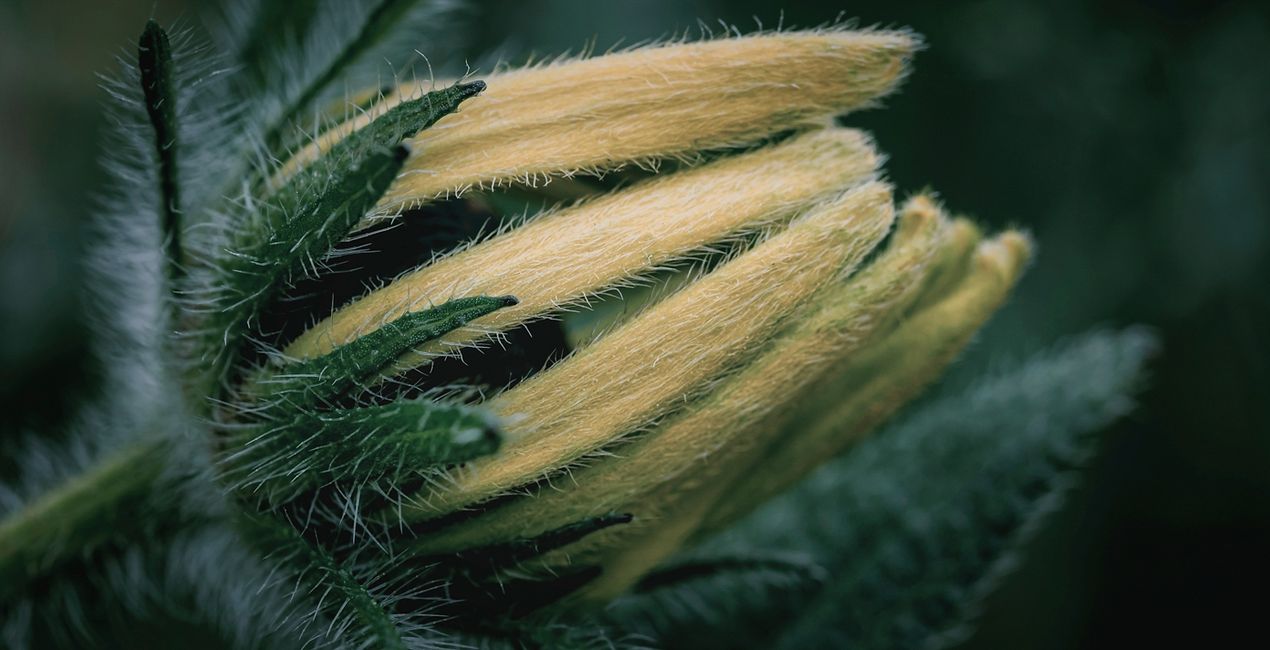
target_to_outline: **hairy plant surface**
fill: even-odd
[[[193,626],[234,647],[410,647],[742,644],[761,637],[771,644],[900,647],[951,638],[1021,535],[1052,502],[1097,429],[1124,412],[1150,340],[1141,332],[1095,334],[923,410],[861,443],[936,379],[1005,300],[1031,256],[1031,240],[1016,230],[987,235],[922,192],[896,206],[871,138],[836,121],[895,90],[920,42],[914,33],[832,27],[660,44],[444,82],[402,79],[385,88],[374,63],[405,42],[409,53],[449,10],[442,2],[309,0],[292,5],[241,3],[206,46],[196,32],[169,33],[151,21],[108,88],[115,128],[104,152],[113,181],[98,210],[99,246],[88,252],[96,346],[109,388],[80,411],[63,449],[33,441],[0,497],[0,593],[7,646],[136,645],[170,627]]]

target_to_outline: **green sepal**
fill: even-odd
[[[509,296],[495,297],[477,296],[455,299],[433,308],[409,313],[322,356],[292,362],[254,382],[250,389],[258,400],[267,400],[270,409],[310,410],[314,407],[329,404],[356,389],[373,383],[388,370],[401,355],[422,344],[440,337],[476,319],[499,309],[517,304],[516,298]]]
[[[484,91],[487,85],[482,81],[476,80],[471,82],[457,83],[446,88],[429,92],[417,99],[406,101],[390,109],[367,126],[352,133],[333,147],[328,157],[341,150],[356,149],[377,145],[383,146],[398,143],[433,125],[439,119],[455,111],[462,102]]]
[[[496,582],[473,583],[457,581],[449,585],[448,592],[453,601],[454,612],[443,608],[438,611],[462,620],[460,624],[471,622],[479,622],[494,628],[505,626],[518,619],[523,619],[559,602],[599,577],[603,571],[601,566],[587,566],[559,570],[548,575],[523,578],[509,578]]]
[[[259,426],[244,443],[224,460],[227,478],[245,495],[260,495],[268,504],[281,504],[329,486],[350,490],[373,484],[388,490],[411,479],[497,451],[502,439],[492,419],[475,407],[421,400],[396,402],[392,404],[300,414],[286,421]]]
[[[403,592],[423,591],[438,580],[444,580],[453,606],[446,614],[455,617],[459,627],[469,628],[482,634],[520,634],[509,628],[512,619],[526,616],[568,595],[600,575],[602,567],[588,566],[535,570],[528,562],[545,554],[567,546],[589,535],[633,520],[632,515],[611,513],[578,521],[538,535],[444,553],[410,556],[407,551],[391,568],[392,573],[400,576],[398,588]]]
[[[298,273],[316,273],[316,264],[375,203],[395,178],[408,153],[403,146],[394,149],[369,151],[357,164],[332,172],[331,179],[321,184],[313,173],[302,174],[277,193],[272,201],[261,208],[260,223],[249,229],[248,233],[260,233],[237,246],[220,271],[225,292],[209,342],[216,352],[218,361],[213,367],[218,381],[228,369],[229,360],[236,356],[248,327],[255,322],[261,312]]]
[[[490,545],[461,550],[448,555],[420,559],[426,563],[434,562],[454,565],[470,577],[489,575],[501,570],[513,568],[518,564],[571,544],[591,534],[614,526],[629,523],[634,517],[627,513],[620,514],[614,513],[578,521],[538,535]]]
[[[394,181],[409,152],[402,142],[456,109],[461,102],[484,89],[484,83],[478,81],[431,92],[418,99],[398,105],[373,122],[338,142],[324,155],[291,177],[282,187],[260,203],[252,221],[243,226],[219,273],[225,292],[208,341],[218,360],[212,366],[214,382],[222,379],[246,332],[243,328],[255,323],[261,311],[299,274],[316,274],[318,262],[358,224]]]
[[[272,561],[278,562],[288,569],[300,586],[307,587],[307,592],[316,598],[318,607],[333,620],[348,615],[357,626],[347,629],[368,648],[406,649],[401,632],[386,609],[352,573],[327,552],[305,539],[291,525],[267,515],[242,510],[236,518],[239,530],[247,542]],[[350,647],[357,647],[358,643],[345,643]]]
[[[793,609],[824,587],[827,575],[824,569],[806,556],[764,550],[678,561],[654,571],[641,580],[633,590],[608,604],[600,615],[592,619],[617,637],[632,636],[662,641],[669,647],[696,648],[724,648],[727,640],[746,639],[761,647],[767,632],[787,625]],[[719,630],[728,630],[722,637]]]
[[[634,589],[635,593],[667,588],[675,588],[687,582],[707,580],[721,576],[749,573],[782,575],[789,583],[819,584],[824,582],[826,574],[822,567],[804,558],[751,554],[740,554],[733,556],[712,557],[707,559],[682,561],[656,569],[640,580]]]

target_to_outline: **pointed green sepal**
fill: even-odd
[[[468,576],[478,576],[492,574],[500,570],[513,568],[518,564],[566,546],[596,532],[631,522],[634,517],[628,513],[618,514],[614,513],[575,522],[536,536],[523,538],[501,543],[458,551],[450,555],[431,558],[427,561],[457,564]]]
[[[267,400],[270,408],[285,408],[295,411],[328,404],[358,388],[372,384],[388,371],[399,357],[422,344],[435,339],[493,311],[517,304],[513,296],[492,297],[479,296],[455,299],[430,309],[407,313],[394,321],[322,356],[290,363],[256,381],[250,390],[260,399]]]
[[[246,334],[245,327],[256,322],[263,309],[298,275],[317,275],[321,261],[367,214],[392,183],[410,151],[403,141],[456,109],[461,102],[484,89],[483,81],[449,86],[397,106],[367,126],[349,135],[292,177],[260,204],[252,222],[244,226],[230,250],[220,274],[224,290],[210,334],[209,346],[217,360],[212,366],[212,381],[221,381]]]
[[[374,484],[380,490],[391,489],[434,472],[497,451],[502,439],[493,420],[479,409],[469,406],[419,400],[398,402],[385,405],[302,414],[290,420],[264,425],[225,458],[226,476],[245,495],[260,495],[267,504],[282,504],[330,486],[347,492]]]
[[[398,143],[433,125],[439,119],[455,111],[462,102],[484,91],[487,85],[482,81],[475,81],[460,83],[427,93],[417,99],[406,101],[390,109],[367,126],[354,132],[334,146],[328,156],[336,154],[341,150],[352,150],[375,145],[385,146]]]
[[[356,639],[359,643],[346,643],[350,647],[368,647],[394,649],[406,649],[401,632],[386,609],[362,582],[358,581],[349,570],[327,552],[306,540],[291,526],[268,515],[244,511],[237,516],[238,529],[245,539],[268,559],[285,567],[291,572],[300,589],[314,598],[316,607],[332,620],[332,628],[341,627],[347,636],[340,641],[346,642]],[[338,625],[345,616],[353,625]]]

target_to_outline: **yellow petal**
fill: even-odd
[[[878,341],[869,344],[807,398],[792,407],[811,416],[790,424],[789,433],[759,456],[750,475],[739,479],[728,494],[728,499],[711,510],[699,533],[715,530],[792,485],[822,461],[837,454],[891,416],[943,373],[983,324],[998,309],[1021,274],[1032,248],[1029,238],[1011,230],[978,245],[962,278],[942,297],[907,319],[902,325]]]
[[[800,209],[830,197],[872,176],[879,159],[861,132],[844,129],[828,129],[808,133],[776,145],[664,177],[536,219],[519,228],[414,271],[347,306],[306,332],[287,348],[286,354],[301,359],[319,355],[372,331],[406,313],[454,298],[478,295],[515,295],[520,303],[479,319],[402,359],[401,367],[418,365],[435,356],[487,339],[490,335],[579,302],[587,296],[625,282],[715,244],[792,217]]]
[[[790,226],[615,330],[575,355],[491,401],[488,408],[504,419],[509,440],[497,455],[474,462],[469,471],[458,476],[455,486],[420,498],[418,516],[425,517],[474,503],[536,480],[654,420],[695,395],[755,351],[799,304],[833,279],[855,267],[885,235],[893,219],[888,188],[875,181],[859,187],[795,220]]]
[[[611,545],[613,535],[624,537],[645,526],[656,525],[682,494],[724,473],[739,458],[767,442],[780,425],[775,422],[789,402],[813,386],[864,341],[893,312],[904,309],[922,286],[945,224],[937,210],[918,210],[911,201],[904,211],[892,242],[878,260],[849,282],[832,284],[792,315],[788,326],[754,361],[723,381],[717,390],[690,407],[689,411],[613,449],[614,456],[577,471],[565,490],[542,489],[534,497],[517,500],[429,536],[421,542],[426,553],[436,553],[536,535],[573,522],[613,512],[633,513],[635,521],[610,532],[593,534],[569,549],[572,557],[582,549]]]
[[[386,215],[473,187],[489,187],[517,181],[534,184],[549,177],[619,168],[624,165],[673,158],[690,158],[702,151],[755,143],[780,132],[824,125],[826,118],[869,105],[892,90],[906,73],[908,60],[920,44],[913,34],[894,31],[828,30],[777,33],[648,47],[592,58],[502,72],[485,77],[488,90],[413,139],[413,155],[378,210]],[[368,115],[331,131],[288,164],[293,169],[372,117]],[[424,89],[411,87],[383,101],[371,113],[375,115]]]

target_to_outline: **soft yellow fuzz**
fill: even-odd
[[[856,188],[798,218],[790,226],[601,338],[598,342],[488,403],[489,408],[507,422],[508,441],[495,457],[478,460],[447,489],[420,497],[417,516],[425,517],[475,503],[542,478],[630,432],[646,426],[694,396],[737,363],[745,361],[806,298],[858,264],[889,230],[892,218],[889,189],[873,181]]]
[[[787,219],[801,209],[829,197],[872,176],[879,160],[865,136],[858,131],[834,128],[809,132],[783,143],[666,176],[534,220],[521,227],[423,267],[350,304],[304,334],[285,350],[288,355],[303,358],[316,356],[374,330],[408,312],[429,307],[455,297],[511,294],[518,298],[520,304],[489,314],[402,359],[402,366],[418,365],[430,358],[485,339],[491,334],[582,301],[587,297],[726,240]]]
[[[663,504],[652,513],[656,519],[643,526],[621,527],[601,532],[609,540],[588,538],[557,557],[556,561],[587,558],[603,564],[605,571],[576,597],[604,602],[626,590],[648,571],[694,538],[713,532],[783,490],[885,420],[938,376],[1003,300],[1020,273],[1030,247],[1026,238],[1012,231],[980,246],[972,261],[973,267],[951,294],[907,321],[890,335],[863,348],[830,377],[824,377],[809,400],[822,408],[810,426],[799,423],[769,430],[788,434],[750,455],[748,464],[735,458],[713,459],[714,475],[676,483],[653,500]]]
[[[488,90],[413,139],[413,153],[401,176],[382,201],[379,212],[389,214],[473,187],[489,187],[511,182],[534,184],[551,177],[613,169],[629,164],[669,158],[690,158],[702,151],[754,143],[781,132],[823,125],[827,118],[864,106],[893,90],[906,73],[908,60],[919,44],[911,33],[888,31],[819,30],[777,33],[648,47],[597,57],[486,75]],[[291,169],[403,99],[423,92],[412,86],[388,97],[370,114],[342,125],[296,156]]]
[[[838,363],[853,352],[889,315],[906,307],[922,285],[945,226],[936,210],[915,209],[916,199],[905,208],[894,237],[886,252],[858,277],[846,282],[832,283],[791,316],[783,332],[752,361],[684,413],[620,446],[612,458],[576,472],[576,483],[563,491],[544,489],[532,498],[520,499],[423,540],[428,552],[463,548],[534,535],[581,520],[613,512],[631,512],[636,518],[633,523],[589,537],[585,545],[574,545],[569,551],[575,556],[611,544],[613,535],[625,536],[657,522],[680,496],[711,482],[779,430],[779,417],[787,411],[789,402],[811,388]]]
[[[976,225],[966,218],[957,218],[952,221],[944,236],[945,241],[932,264],[934,269],[915,302],[914,309],[919,310],[943,298],[957,284],[963,279],[967,268],[972,258],[972,253],[983,237],[983,233]]]
[[[421,539],[419,552],[438,553],[531,536],[606,513],[627,512],[636,516],[631,523],[596,533],[542,559],[543,567],[600,564],[605,571],[573,598],[601,603],[619,594],[688,541],[720,528],[785,488],[880,423],[937,377],[1002,301],[1019,276],[1031,249],[1027,237],[1011,231],[982,244],[978,229],[963,219],[949,221],[929,196],[918,196],[906,204],[889,247],[870,266],[849,280],[824,286],[791,314],[780,332],[752,359],[682,411],[613,449],[612,454],[560,481],[563,490],[544,483],[523,497]],[[547,381],[520,397],[533,413],[526,417],[555,427],[547,439],[516,427],[519,447],[470,477],[471,484],[490,486],[480,494],[491,495],[501,469],[517,467],[523,457],[535,461],[535,468],[499,485],[510,488],[563,465],[583,450],[578,446],[565,455],[542,451],[564,449],[580,434],[583,446],[610,441],[634,420],[610,428],[608,436],[592,436],[590,423],[613,420],[603,407],[604,400],[620,400],[628,386],[577,389],[565,399],[546,395],[590,377],[607,384],[603,362],[618,363],[637,337],[619,337],[625,329],[648,337],[671,326],[666,322],[641,330],[638,318],[589,349],[591,362]],[[652,310],[673,315],[676,295]],[[432,506],[453,507],[462,503],[444,498]],[[582,425],[571,429],[563,424],[565,417]],[[635,400],[651,399],[635,387]]]
[[[606,466],[612,471],[602,481],[609,490],[631,496],[622,502],[607,503],[589,516],[612,512],[633,512],[637,518],[632,524],[598,534],[571,549],[571,553],[608,552],[614,546],[612,538],[639,535],[652,525],[661,533],[663,520],[703,490],[712,492],[714,483],[729,483],[751,464],[763,462],[763,471],[771,471],[765,458],[758,458],[779,435],[788,433],[789,420],[798,413],[792,406],[802,397],[821,391],[824,381],[853,356],[877,332],[892,325],[912,303],[927,277],[946,223],[929,199],[921,196],[905,205],[892,243],[885,252],[853,280],[829,287],[791,319],[791,326],[762,355],[687,414],[650,433],[643,445],[630,451],[630,460]],[[604,563],[623,567],[595,585],[622,583],[622,574],[633,580],[662,559],[644,552],[645,566],[636,560]],[[683,534],[694,531],[695,521]]]
[[[815,392],[792,407],[813,417],[795,422],[796,434],[781,440],[762,453],[763,472],[737,482],[726,503],[712,510],[701,531],[715,530],[785,489],[819,465],[880,424],[937,378],[1007,297],[1031,254],[1031,241],[1021,233],[1008,231],[989,241],[979,243],[963,267],[963,273],[945,294],[923,305],[890,334],[871,343],[835,371]],[[933,280],[942,284],[942,278],[934,275]]]

